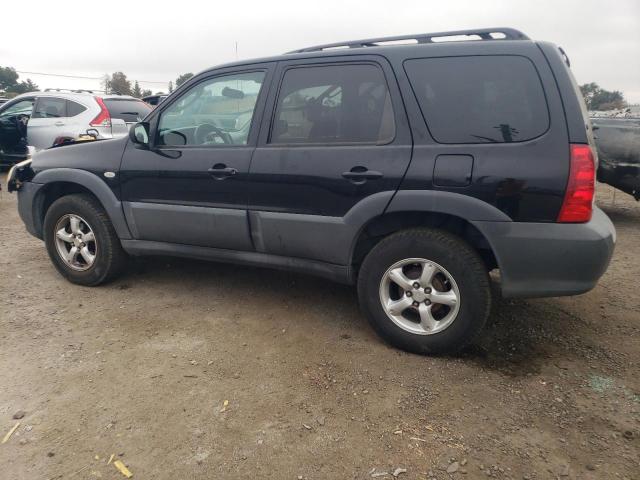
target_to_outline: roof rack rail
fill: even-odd
[[[374,38],[341,42],[314,46],[287,52],[287,54],[321,51],[330,49],[351,48],[359,48],[381,46],[387,44],[391,44],[407,40],[414,40],[417,44],[432,43],[438,43],[440,38],[446,41],[446,37],[457,37],[461,36],[474,37],[479,37],[479,40],[530,40],[528,36],[518,30],[511,28],[496,27],[496,28],[475,29],[406,35]],[[467,40],[478,40],[473,38],[466,39]]]
[[[60,92],[81,93],[88,93],[92,94],[96,92],[95,90],[80,89],[76,89],[54,88],[47,88],[43,91],[48,92]]]

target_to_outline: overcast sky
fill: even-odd
[[[141,80],[141,88],[166,91],[166,83],[144,83],[149,81],[167,82],[188,71],[196,72],[236,58],[235,45],[238,41],[238,59],[268,56],[315,44],[378,36],[496,26],[510,26],[521,30],[534,39],[551,41],[563,46],[572,61],[572,69],[579,83],[594,81],[609,90],[620,89],[631,103],[640,103],[640,0],[595,1],[591,0],[439,0],[404,1],[400,0],[324,0],[312,2],[304,0],[218,0],[212,1],[174,0],[170,2],[140,0],[93,2],[71,0],[57,1],[23,1],[3,1],[0,28],[0,66],[12,66],[19,71],[95,77],[121,70],[131,79]],[[21,74],[21,79],[32,78],[40,87],[81,88],[99,88],[99,81]]]

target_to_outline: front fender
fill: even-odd
[[[40,184],[44,186],[59,182],[71,183],[79,185],[89,190],[100,202],[107,213],[112,223],[117,234],[120,239],[131,239],[132,237],[125,218],[121,203],[117,198],[109,186],[100,178],[96,175],[87,171],[83,170],[67,168],[53,168],[38,172],[31,181]],[[43,192],[44,188],[40,188],[38,192]],[[38,205],[39,202],[35,201],[33,205]]]

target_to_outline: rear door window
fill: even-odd
[[[110,114],[111,118],[121,119],[128,123],[135,123],[141,121],[152,110],[151,107],[141,100],[125,99],[108,99],[103,99],[103,100]]]
[[[32,118],[62,118],[67,116],[66,109],[66,100],[64,99],[52,97],[39,97],[36,102],[36,106]]]
[[[439,143],[504,143],[525,141],[538,137],[549,129],[549,113],[541,80],[532,62],[527,57],[507,55],[502,56],[473,56],[414,59],[404,62],[405,69],[432,137]]]
[[[290,68],[284,75],[278,98],[274,122],[271,130],[270,143],[279,144],[326,144],[359,143],[383,144],[391,142],[395,135],[394,115],[386,80],[380,67],[372,64],[351,64]]]

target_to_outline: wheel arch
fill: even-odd
[[[81,170],[60,168],[47,170],[38,173],[32,181],[43,185],[38,191],[33,203],[33,210],[36,231],[42,239],[42,230],[45,216],[48,209],[54,201],[64,196],[74,194],[87,194],[93,196],[105,210],[114,227],[119,238],[124,239],[130,239],[131,235],[125,219],[121,204],[109,186],[90,172]]]
[[[361,229],[354,241],[350,258],[352,267],[357,271],[366,254],[380,241],[389,235],[402,230],[413,228],[439,228],[460,237],[474,248],[480,255],[488,269],[491,270],[498,267],[497,258],[487,238],[468,219],[446,213],[433,211],[413,210],[407,210],[384,213],[369,220]]]

